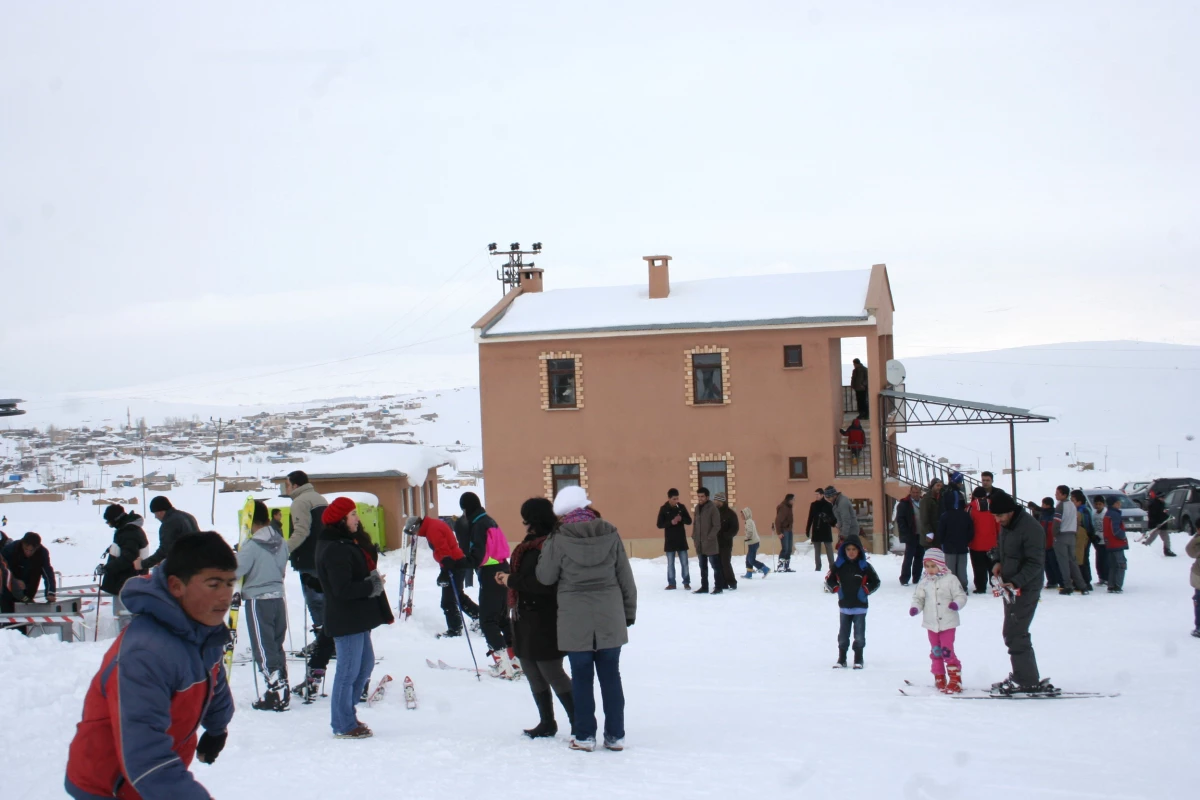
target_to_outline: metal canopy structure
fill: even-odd
[[[25,401],[18,399],[0,399],[0,417],[15,416],[25,414],[25,411],[17,408],[17,404]]]
[[[1054,417],[1035,414],[1030,410],[905,392],[902,387],[881,390],[879,403],[884,427],[882,433],[886,442],[887,427],[903,433],[909,426],[920,427],[947,425],[1007,424],[1009,428],[1012,497],[1017,498],[1015,443],[1015,423],[1049,423]],[[884,449],[884,471],[885,476],[889,467],[899,475],[907,462],[897,444],[890,460],[894,463],[888,464],[890,447]]]

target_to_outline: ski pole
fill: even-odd
[[[447,570],[455,600],[460,616],[460,623],[463,627],[464,632],[476,671],[477,680],[481,681],[481,676],[470,640],[469,631],[469,625],[466,621],[462,608],[459,596],[459,590],[452,571]]]

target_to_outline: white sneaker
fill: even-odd
[[[623,738],[617,739],[610,739],[605,736],[604,743],[605,749],[618,752],[623,751],[624,747],[624,742]]]
[[[575,750],[590,752],[594,751],[596,746],[596,741],[594,738],[580,739],[572,737],[570,744],[570,749]]]

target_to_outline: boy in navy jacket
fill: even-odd
[[[847,652],[850,647],[851,629],[853,634],[854,669],[860,669],[864,667],[863,652],[865,645],[865,623],[868,606],[868,596],[880,587],[880,578],[868,562],[859,537],[851,533],[843,542],[833,565],[826,577],[826,584],[831,591],[837,594],[840,614],[839,645],[839,657],[835,668],[845,668]]]

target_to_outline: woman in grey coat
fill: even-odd
[[[628,641],[627,628],[635,623],[637,593],[632,571],[617,529],[588,507],[592,504],[582,487],[566,487],[556,497],[553,510],[560,518],[560,528],[546,539],[536,570],[537,581],[546,585],[558,584],[557,647],[567,653],[571,666],[575,717],[570,748],[592,752],[596,745],[597,722],[595,716],[594,677],[598,675],[605,717],[604,747],[619,752],[624,746],[624,699],[619,669],[620,649]]]

